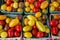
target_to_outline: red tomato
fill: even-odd
[[[35,0],[29,0],[29,3],[34,3]]]
[[[50,21],[50,26],[55,27],[53,26],[57,26],[58,22],[57,20],[54,20]]]
[[[5,21],[0,21],[0,25],[4,26],[5,25]]]
[[[21,25],[17,25],[15,28],[17,32],[21,32],[22,30],[22,26]]]
[[[41,6],[40,2],[35,2],[35,6],[36,8],[40,8],[40,4]]]
[[[37,32],[39,31],[36,30],[32,30],[33,37],[34,35],[36,37],[37,36]]]
[[[60,15],[58,15],[57,16],[60,20]]]
[[[41,3],[45,0],[37,0]]]
[[[7,2],[7,5],[11,5],[12,1],[8,0],[7,0],[6,4]]]
[[[10,29],[14,31],[15,31],[15,30],[14,26],[13,28]]]
[[[19,37],[20,35],[20,33],[16,31],[14,34],[15,37]]]
[[[34,13],[38,12],[38,8],[34,8],[33,11]]]
[[[38,32],[37,35],[38,38],[42,38],[44,34],[42,33],[44,32]]]
[[[60,10],[60,4],[57,8],[57,10]]]
[[[51,31],[53,32],[51,33],[56,35],[58,32],[58,28],[57,27],[53,27]]]
[[[9,29],[8,32],[8,37],[13,37],[14,33],[15,32],[11,29]]]
[[[37,26],[35,25],[34,24],[33,29],[37,29]]]

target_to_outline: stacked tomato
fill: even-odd
[[[9,12],[23,12],[23,9],[22,8],[24,7],[24,3],[22,2],[20,1],[22,0],[4,0],[4,4],[1,5],[1,10]]]
[[[22,17],[20,16],[16,16],[16,18],[12,18],[9,16],[4,15],[0,15],[0,37],[3,38],[9,38],[16,37],[20,37],[21,36],[22,26],[19,20],[21,19],[18,17]]]
[[[50,6],[50,10],[51,12],[56,11],[60,11],[60,0],[53,0],[55,1],[51,0]]]
[[[50,21],[51,31],[53,36],[59,36],[60,38],[60,14],[55,14],[50,16],[53,17],[51,19],[53,20]]]
[[[24,17],[24,21],[23,19],[24,23],[23,30],[23,34],[25,38],[30,38],[34,37],[35,38],[39,38],[48,37],[50,32],[50,30],[47,25],[46,21],[47,19],[47,15],[41,15],[41,12],[36,13],[33,17],[33,15],[25,15]]]
[[[41,11],[44,13],[48,13],[47,12],[46,8],[48,7],[48,1],[42,0],[26,0],[25,3],[25,11],[28,12],[32,12],[30,13],[34,12],[35,13]]]

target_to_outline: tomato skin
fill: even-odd
[[[6,4],[9,5],[11,5],[12,1],[11,0],[7,0]]]
[[[52,34],[56,35],[58,32],[58,28],[56,27],[54,27],[50,30],[52,30]]]
[[[18,24],[15,28],[17,32],[21,32],[22,30],[22,26]]]
[[[20,36],[20,33],[16,31],[14,34],[17,38],[18,37]]]
[[[33,29],[37,29],[37,26],[35,25],[34,24]]]
[[[33,37],[34,35],[36,37],[37,36],[37,32],[39,31],[36,30],[32,30]]]
[[[13,37],[14,33],[15,32],[11,29],[9,29],[8,32],[8,37]]]
[[[4,26],[5,25],[5,21],[0,21],[0,25]]]
[[[37,35],[38,38],[42,38],[44,34],[42,33],[44,32],[38,32]]]
[[[33,8],[33,12],[35,13],[38,12],[38,8]]]
[[[37,0],[41,3],[45,0]]]
[[[58,22],[58,20],[54,20],[50,21],[50,26],[53,26],[51,27],[57,26]]]
[[[39,8],[41,4],[39,3],[41,2],[35,2],[35,7],[38,8]]]

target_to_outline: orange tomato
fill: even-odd
[[[7,9],[8,12],[11,12],[12,8],[11,6],[8,6]]]

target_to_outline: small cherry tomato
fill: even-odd
[[[38,32],[37,35],[38,38],[42,38],[44,34],[42,33],[44,32]]]

